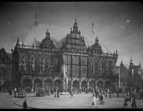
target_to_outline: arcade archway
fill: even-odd
[[[36,79],[34,82],[34,86],[36,90],[37,89],[42,88],[42,81],[40,79]]]
[[[106,81],[105,83],[105,87],[103,88],[108,89],[109,89],[111,85],[110,81]]]
[[[73,89],[75,90],[79,90],[79,83],[76,79],[73,83]]]
[[[62,89],[62,81],[58,79],[54,82],[54,88],[57,88]]]
[[[82,81],[81,84],[81,90],[84,91],[86,90],[87,86],[87,82],[86,81]]]
[[[89,83],[89,87],[93,89],[97,87],[95,86],[95,84],[96,86],[95,81],[91,80]]]
[[[32,88],[32,81],[30,79],[27,79],[23,80],[23,86],[24,90],[26,88]]]
[[[50,88],[51,90],[53,87],[53,85],[52,80],[48,79],[45,81],[45,83],[44,87],[48,89]]]
[[[97,88],[99,89],[103,89],[103,82],[101,80],[97,82]]]

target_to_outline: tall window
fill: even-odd
[[[53,71],[56,72],[58,71],[58,60],[59,59],[55,58],[53,60]]]
[[[52,62],[51,58],[45,58],[45,71],[48,72],[53,69],[50,68],[52,68],[51,65],[51,60]]]
[[[79,65],[79,56],[72,56],[72,57],[73,62],[72,60],[73,64],[78,65]]]
[[[5,71],[1,66],[0,68],[0,79],[4,80],[5,78]]]
[[[39,57],[35,57],[35,70],[36,72],[40,72],[40,58]]]
[[[81,76],[87,76],[87,67],[85,66],[81,66]]]
[[[103,61],[102,64],[102,74],[106,73],[105,72],[105,64],[106,66],[105,61]]]
[[[31,71],[35,71],[35,57],[32,56],[30,61],[31,65]]]
[[[95,74],[98,74],[98,63],[99,62],[95,61]]]
[[[30,64],[30,55],[27,56],[27,62],[26,60],[27,66],[27,71],[31,71]]]
[[[41,58],[41,71],[45,71],[45,58],[43,58],[45,57]]]
[[[27,66],[26,61],[26,57],[24,55],[22,58],[22,69],[25,71],[27,71],[27,67],[26,64]]]
[[[81,57],[81,65],[87,65],[87,57]]]

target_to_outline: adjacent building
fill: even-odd
[[[9,87],[11,85],[12,79],[12,55],[11,54],[6,52],[4,48],[1,48],[0,51],[0,87],[5,86],[5,87]]]
[[[57,87],[63,90],[72,89],[85,90],[86,88],[90,89],[91,88],[111,88],[116,89],[118,84],[118,77],[115,72],[115,68],[118,56],[118,54],[117,50],[112,54],[107,53],[103,52],[101,45],[99,43],[99,39],[97,36],[93,45],[87,47],[85,43],[84,36],[81,35],[81,31],[78,28],[78,24],[75,19],[75,21],[73,25],[73,27],[69,33],[60,42],[62,41],[62,45],[59,47],[56,46],[51,38],[49,30],[45,33],[45,37],[41,42],[39,45],[32,44],[30,45],[25,45],[24,43],[20,43],[18,37],[14,50],[12,50],[13,62],[12,64],[13,68],[13,81],[16,86],[19,86],[25,88],[32,88],[35,90],[38,88],[48,88],[52,89],[56,87]]]
[[[142,80],[143,81],[140,74],[139,73],[140,68],[141,70],[141,65],[140,64],[138,65],[134,65],[132,61],[132,60],[131,58],[130,63],[128,77],[128,88],[142,88],[143,86]]]

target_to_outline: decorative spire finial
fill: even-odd
[[[116,56],[118,53],[117,48],[116,50]]]
[[[19,38],[17,36],[17,43],[19,43]]]
[[[37,19],[37,10],[35,8],[35,25],[36,27],[38,22]]]
[[[92,33],[94,34],[93,28],[94,24],[92,20]]]
[[[131,58],[130,62],[132,62],[132,56],[131,54]]]

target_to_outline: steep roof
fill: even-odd
[[[25,45],[32,45],[34,41],[35,46],[36,45],[39,46],[41,42],[46,36],[45,34],[46,34],[47,29],[49,29],[51,40],[53,40],[54,44],[57,48],[61,47],[62,43],[65,41],[65,37],[70,33],[70,27],[64,27],[51,25],[39,22],[37,26],[33,26],[31,30],[28,34],[24,42]],[[85,36],[84,37],[86,47],[87,46],[92,46],[90,45],[94,44],[95,36],[91,31],[84,30],[79,28],[81,31],[81,35]],[[100,44],[104,53],[109,52],[104,46]],[[100,37],[99,38],[100,40]],[[34,39],[35,38],[37,39]]]
[[[7,53],[8,57],[12,60],[12,53]]]
[[[3,47],[2,49],[1,47],[0,52],[5,54],[8,58],[8,62],[10,60],[12,60],[12,54],[11,53],[7,53]]]

